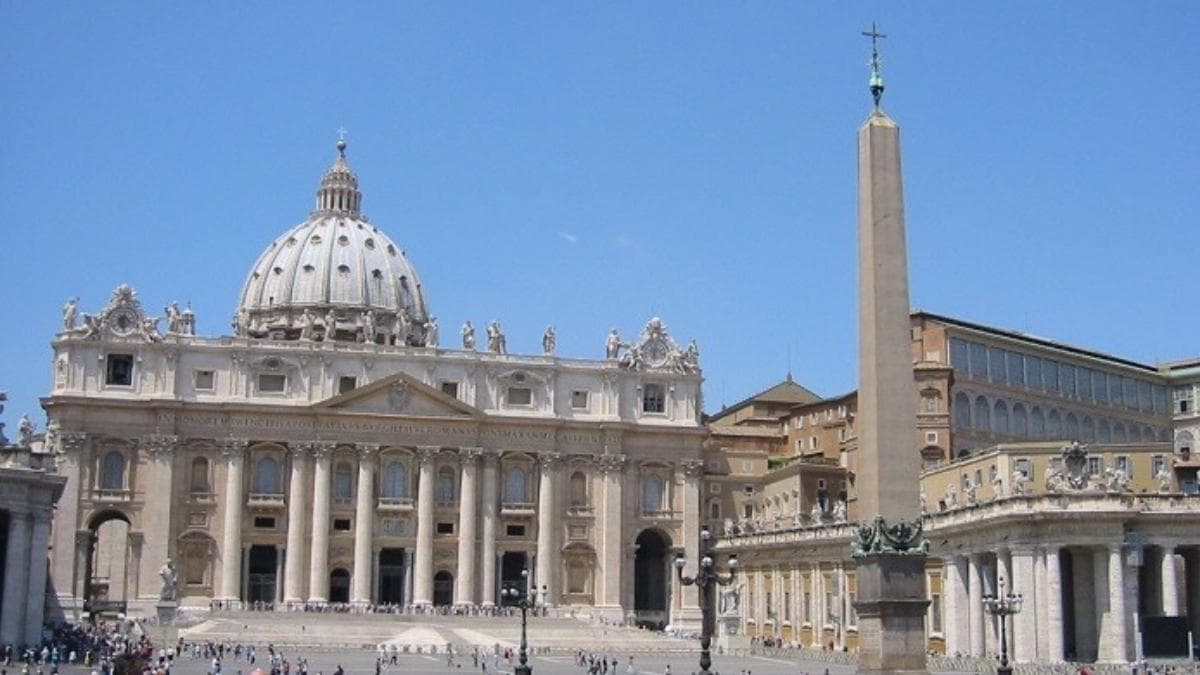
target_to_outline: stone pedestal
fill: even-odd
[[[725,615],[717,618],[717,646],[726,652],[738,649],[749,649],[751,645],[750,638],[740,631],[741,617],[736,615]]]
[[[859,673],[926,673],[924,620],[929,602],[926,597],[925,556],[918,554],[878,553],[857,558],[857,610],[860,641]]]
[[[178,603],[173,600],[160,600],[155,606],[159,626],[169,626],[174,624],[177,615]]]

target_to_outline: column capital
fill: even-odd
[[[686,476],[692,478],[702,476],[704,471],[704,463],[702,459],[691,458],[680,461],[680,466]]]
[[[81,449],[86,442],[88,437],[87,432],[58,431],[56,435],[59,442],[58,452],[73,452]]]
[[[459,461],[462,466],[475,465],[477,461],[482,455],[482,448],[476,447],[460,447],[458,453]]]
[[[356,448],[359,458],[365,460],[369,459],[374,455],[378,453],[382,446],[380,443],[357,443]]]
[[[167,459],[173,454],[174,450],[178,443],[179,437],[175,435],[163,434],[150,434],[142,439],[142,446],[152,460],[163,460]]]
[[[500,451],[492,448],[479,448],[482,460],[487,464],[493,464],[500,458]]]
[[[314,441],[306,444],[308,450],[312,455],[315,460],[319,461],[328,460],[332,455],[337,446],[336,443],[329,441]]]
[[[226,461],[231,461],[235,459],[241,459],[249,443],[248,439],[240,438],[217,439],[216,444]]]
[[[431,462],[433,459],[441,450],[441,446],[417,446],[417,456],[419,463],[424,464]]]
[[[290,443],[288,447],[288,453],[292,456],[294,460],[303,460],[311,453],[311,444],[309,443],[297,442],[299,443]]]
[[[562,460],[562,454],[557,452],[545,452],[537,454],[537,460],[540,466],[543,471],[549,471],[558,467]]]

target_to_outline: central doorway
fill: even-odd
[[[274,545],[252,545],[249,551],[246,601],[270,603],[275,602],[278,564],[278,552]]]
[[[404,604],[405,551],[403,548],[383,548],[379,554],[379,603],[384,604]]]
[[[657,630],[663,630],[669,621],[668,603],[670,593],[669,560],[670,541],[665,535],[656,530],[647,529],[637,536],[634,572],[634,606],[637,624]]]
[[[349,571],[343,568],[337,568],[332,571],[330,575],[329,594],[329,599],[331,603],[348,603],[350,592],[350,575]]]
[[[526,580],[522,577],[521,572],[528,569],[528,555],[524,552],[509,551],[503,554],[501,558],[501,589],[514,588],[524,592]],[[515,604],[517,600],[502,593],[501,598],[501,604],[506,606]]]
[[[434,606],[448,606],[452,604],[453,600],[453,575],[449,572],[444,570],[438,572],[434,577],[434,585],[433,602]]]

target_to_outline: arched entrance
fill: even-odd
[[[521,574],[523,570],[528,570],[527,553],[518,551],[510,551],[504,553],[501,558],[501,589],[514,588],[524,591],[526,582],[525,578]],[[516,603],[516,599],[502,595],[500,601],[502,605],[512,605]]]
[[[453,598],[453,576],[450,572],[443,570],[435,574],[434,581],[433,606],[447,606],[452,604]]]
[[[129,555],[132,548],[129,544],[131,521],[127,515],[117,510],[104,510],[93,515],[88,523],[89,536],[87,542],[83,595],[84,610],[94,615],[115,615],[126,611],[129,571],[135,566]]]
[[[330,575],[329,588],[329,601],[332,603],[349,603],[350,581],[350,575],[349,571],[343,568],[337,568],[332,571]]]
[[[635,541],[636,549],[634,571],[634,608],[638,625],[661,630],[667,625],[669,619],[670,577],[670,565],[669,552],[671,545],[669,537],[657,530],[648,529],[640,533]]]

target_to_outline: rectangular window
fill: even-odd
[[[646,413],[665,413],[665,392],[662,384],[645,384],[643,391],[642,411]]]
[[[1108,400],[1113,405],[1122,405],[1123,399],[1121,384],[1121,379],[1118,375],[1108,374],[1107,378]]]
[[[348,518],[338,518],[333,520],[333,529],[337,531],[351,531],[351,520]]]
[[[454,522],[438,522],[436,525],[436,533],[439,534],[449,535],[454,533]]]
[[[976,469],[974,477],[974,484],[977,488],[982,485],[982,475],[983,477],[982,469]]]
[[[258,375],[258,391],[261,393],[281,393],[285,391],[286,385],[286,376],[279,374],[270,374],[264,373]]]
[[[128,354],[108,354],[106,361],[106,377],[105,382],[108,385],[123,386],[132,386],[133,356]]]
[[[1044,359],[1042,363],[1043,387],[1046,391],[1055,392],[1059,392],[1058,381],[1058,362],[1048,359]]]
[[[1127,478],[1133,478],[1132,465],[1128,456],[1119,456],[1115,458],[1115,466],[1116,470],[1123,472]]]
[[[1106,383],[1107,379],[1105,373],[1098,371],[1092,371],[1093,381],[1093,396],[1097,403],[1107,404],[1109,400],[1107,384]]]
[[[750,495],[754,494],[755,490],[753,485],[749,484],[745,484],[743,487],[743,491],[745,495]]]
[[[985,380],[987,376],[987,349],[983,344],[973,343],[969,343],[970,376],[975,379]]]
[[[994,347],[988,347],[989,370],[990,380],[996,383],[1006,383],[1006,368],[1004,354],[1004,350]]]
[[[812,610],[811,612],[812,597],[811,592],[806,590],[803,595],[803,613],[802,620],[807,621],[812,621]]]
[[[1032,479],[1032,461],[1026,458],[1021,458],[1016,460],[1014,465],[1017,472],[1019,472],[1028,480]]]
[[[273,517],[256,516],[254,519],[254,527],[260,529],[274,529],[276,525],[276,519]]]
[[[925,439],[927,444],[936,444],[938,441],[938,433],[935,431],[926,432]]]
[[[530,406],[532,403],[532,389],[525,387],[509,387],[507,391],[507,400],[509,405],[522,406]]]
[[[1065,396],[1073,397],[1077,395],[1076,380],[1076,370],[1075,366],[1063,363],[1059,369],[1060,389]]]
[[[794,419],[794,428],[798,429],[802,429],[804,426],[804,419],[803,414]]]
[[[784,591],[784,615],[783,620],[789,622],[792,620],[791,600],[791,591]]]
[[[1140,410],[1147,412],[1151,412],[1153,408],[1151,389],[1151,383],[1143,380],[1137,381],[1138,397],[1138,406]]]
[[[1026,365],[1026,383],[1030,388],[1038,390],[1042,389],[1041,364],[1042,362],[1040,358],[1032,356],[1025,357]]]
[[[506,535],[510,537],[524,537],[526,531],[524,525],[514,524],[508,524],[506,527]]]
[[[1127,408],[1134,409],[1138,408],[1137,382],[1131,378],[1122,378],[1122,384],[1124,404]]]
[[[338,383],[338,394],[344,394],[357,388],[357,378],[353,376],[340,376]]]
[[[1093,399],[1092,389],[1093,375],[1092,371],[1087,368],[1081,367],[1077,369],[1077,389],[1079,397],[1087,402]]]
[[[455,381],[443,381],[440,385],[441,392],[446,395],[456,399],[458,398],[458,393],[459,383]]]
[[[1158,414],[1165,414],[1169,412],[1169,407],[1167,401],[1166,386],[1159,384],[1152,385],[1153,411]]]
[[[211,391],[215,389],[215,375],[213,370],[196,370],[194,373],[194,388],[199,391]]]
[[[1104,469],[1103,457],[1092,456],[1087,458],[1088,471],[1089,475],[1095,476],[1099,476],[1103,475]]]
[[[825,622],[828,624],[832,624],[837,617],[834,592],[826,591],[825,596],[825,601],[826,613]]]
[[[1161,455],[1154,455],[1152,459],[1152,474],[1157,477],[1162,472],[1166,465],[1165,457]]]
[[[587,410],[589,406],[589,392],[585,390],[575,390],[571,392],[571,405],[572,409],[581,410]]]
[[[938,633],[942,632],[942,605],[940,592],[931,594],[930,615],[930,631],[934,633]]]
[[[1173,391],[1174,407],[1174,412],[1177,414],[1190,413],[1194,408],[1194,388],[1190,385],[1176,386]]]
[[[1006,352],[1006,356],[1008,375],[1008,383],[1017,386],[1023,386],[1025,383],[1024,358],[1021,354],[1013,352]]]
[[[955,369],[965,374],[968,370],[968,354],[967,343],[960,338],[954,337],[950,337],[950,365]]]

